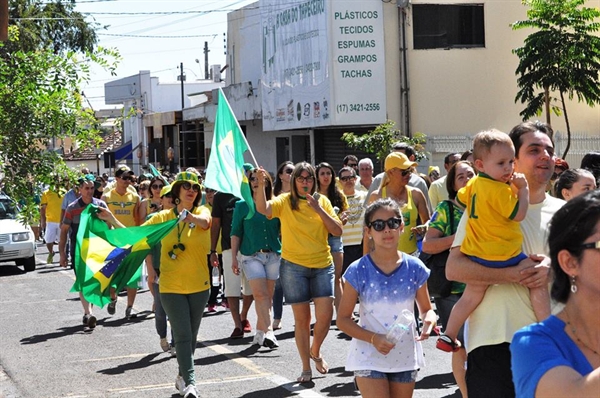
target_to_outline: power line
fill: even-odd
[[[213,38],[219,35],[215,34],[193,35],[144,35],[122,34],[98,33],[96,35],[103,36],[123,37],[142,38],[164,38],[168,39],[175,38],[190,38],[207,37],[211,37]]]

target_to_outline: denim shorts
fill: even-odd
[[[311,299],[325,297],[333,297],[334,293],[334,266],[331,264],[323,268],[310,268],[290,262],[281,258],[280,277],[286,303],[291,304],[308,303]]]
[[[407,371],[392,373],[385,373],[373,370],[358,370],[354,372],[354,376],[358,377],[374,379],[386,379],[390,382],[403,383],[415,383],[417,375],[417,370]]]
[[[343,247],[342,237],[340,236],[334,236],[330,235],[328,238],[328,245],[329,243],[331,253],[342,253],[344,252]]]
[[[280,256],[274,252],[264,253],[258,252],[253,255],[247,256],[240,254],[240,266],[243,270],[244,274],[248,280],[259,279],[277,280],[279,278]]]

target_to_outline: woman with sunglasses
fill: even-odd
[[[160,193],[165,184],[164,180],[160,176],[155,176],[150,180],[149,185],[149,196],[141,201],[138,211],[138,220],[143,221],[147,219],[147,215],[161,210],[161,200]]]
[[[161,210],[142,225],[158,224],[178,217],[186,210],[186,216],[161,242],[159,290],[162,304],[170,322],[175,341],[176,354],[179,370],[175,384],[181,395],[187,398],[191,398],[199,396],[195,388],[194,355],[198,331],[210,292],[210,282],[208,268],[206,264],[206,257],[210,250],[210,234],[211,214],[207,207],[199,205],[202,196],[199,182],[196,174],[189,172],[180,172],[172,183],[171,194],[175,207],[171,210]],[[117,227],[124,227],[109,211],[101,211],[98,217]]]
[[[264,188],[268,173],[262,168],[257,170],[258,184],[255,194],[256,210],[269,218],[279,218],[281,223],[282,253],[280,276],[286,302],[292,305],[295,323],[295,339],[302,363],[302,372],[297,381],[301,383],[311,382],[312,377],[310,359],[314,360],[318,373],[326,374],[330,369],[322,356],[321,347],[330,327],[333,314],[333,290],[334,273],[333,262],[328,243],[328,234],[338,236],[342,235],[342,223],[336,215],[330,202],[324,195],[315,195],[316,175],[314,167],[304,161],[296,165],[292,174],[292,185],[290,193],[284,194],[267,201]],[[314,327],[314,337],[311,344],[310,334],[311,314],[310,303],[311,299],[314,303],[316,320]]]
[[[399,206],[393,199],[378,199],[367,208],[364,219],[364,237],[372,244],[372,251],[350,265],[344,274],[345,285],[336,325],[352,338],[346,366],[346,371],[354,371],[356,383],[363,397],[412,397],[418,369],[424,365],[422,348],[420,342],[428,338],[436,322],[436,315],[432,308],[426,281],[430,272],[420,260],[397,249],[404,225]],[[397,342],[390,341],[388,330],[406,313],[405,332],[397,337]],[[415,300],[424,324],[421,333],[417,338],[413,312]],[[351,319],[357,300],[361,301],[359,310],[360,320],[358,325]]]
[[[234,211],[231,232],[232,266],[234,274],[239,275],[241,267],[251,287],[254,298],[257,317],[256,326],[256,333],[252,343],[270,348],[277,348],[279,345],[271,327],[271,312],[272,300],[275,282],[279,277],[281,245],[280,234],[280,222],[277,218],[267,219],[263,214],[256,212],[248,220],[249,206],[244,200],[236,202]],[[253,196],[259,188],[259,184],[256,169],[249,174],[250,188]],[[272,182],[268,174],[264,186],[265,199],[269,200],[272,196]],[[242,254],[238,263],[238,253]]]
[[[369,204],[381,198],[390,198],[397,202],[400,207],[404,222],[404,227],[398,243],[398,249],[409,254],[418,254],[416,234],[421,233],[416,225],[425,225],[430,218],[427,202],[424,195],[419,189],[407,185],[417,163],[409,160],[407,156],[400,152],[394,152],[387,156],[384,163],[385,174],[381,185],[377,190],[373,192],[369,198]],[[365,254],[368,250],[367,245],[365,245]]]
[[[332,166],[325,161],[316,166],[317,182],[317,189],[320,195],[324,195],[328,198],[337,213],[344,226],[347,221],[347,215],[348,203],[345,195],[340,190],[336,182],[336,175]],[[330,234],[328,237],[328,242],[333,259],[335,271],[334,288],[334,305],[337,311],[342,294],[343,289],[341,279],[344,254],[342,236],[334,236]]]
[[[553,280],[550,294],[554,300],[565,305],[561,311],[539,323],[530,325],[515,333],[510,347],[513,379],[517,396],[526,398],[561,397],[598,397],[600,390],[600,320],[598,304],[600,300],[600,191],[596,190],[579,196],[569,201],[553,215],[549,227],[548,242]]]
[[[294,170],[294,164],[290,161],[285,161],[279,165],[273,189],[273,196],[278,196],[284,193],[289,193],[291,189],[291,176]],[[272,323],[273,330],[278,330],[282,328],[281,320],[283,313],[283,302],[284,300],[283,289],[281,285],[281,280],[278,278],[276,282],[273,297],[273,325]]]

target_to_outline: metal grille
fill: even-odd
[[[4,243],[8,243],[9,241],[9,234],[0,234],[0,244]]]

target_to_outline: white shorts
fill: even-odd
[[[46,228],[44,236],[46,243],[54,243],[54,242],[58,243],[60,238],[60,223],[52,222],[47,222],[46,224]]]
[[[223,250],[222,255],[225,290],[224,291],[225,297],[239,297],[242,295],[253,295],[248,281],[240,266],[240,275],[234,275],[232,268],[232,252],[230,248],[229,250]]]

